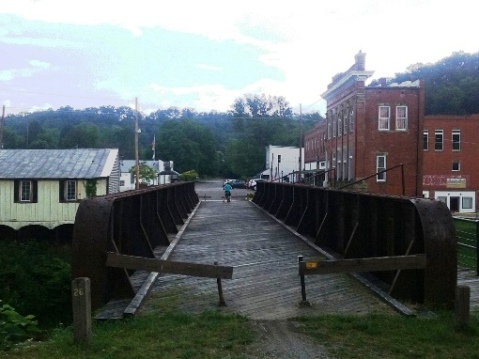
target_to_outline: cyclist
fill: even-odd
[[[232,186],[228,183],[226,183],[223,188],[223,189],[225,193],[225,197],[228,203],[229,203],[231,198],[231,194]]]

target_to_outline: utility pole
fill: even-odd
[[[300,104],[300,108],[299,125],[299,167],[297,183],[301,181],[302,161],[302,141],[303,143],[302,134],[302,104]]]
[[[138,101],[136,97],[135,99],[135,128],[134,132],[135,140],[135,189],[139,189],[139,160],[138,141],[139,134],[138,119]]]
[[[3,137],[4,127],[5,109],[5,105],[3,105],[2,116],[0,120],[0,149],[3,149]]]

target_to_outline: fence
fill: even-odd
[[[458,250],[458,264],[462,266],[472,268],[476,270],[476,275],[479,276],[479,219],[474,219],[459,217],[454,217],[454,224],[456,229],[456,233]]]

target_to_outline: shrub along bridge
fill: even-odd
[[[223,309],[258,319],[278,319],[316,312],[364,312],[394,309],[408,315],[415,314],[401,303],[405,301],[452,308],[454,304],[457,276],[456,242],[454,226],[450,212],[443,203],[432,200],[393,196],[379,196],[300,185],[277,183],[259,183],[253,202],[238,200],[227,203],[212,200],[200,202],[193,182],[184,182],[83,200],[78,210],[73,233],[73,277],[90,277],[93,309],[116,308],[100,312],[99,318],[116,318],[134,314],[143,303],[146,311],[156,298],[167,300],[179,295],[182,307],[188,310],[205,310],[218,305],[218,289],[220,293],[219,302],[228,305]],[[351,276],[337,272],[352,272]],[[366,286],[357,285],[358,280]]]

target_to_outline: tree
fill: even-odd
[[[158,156],[166,160],[174,160],[176,169],[180,172],[194,169],[201,175],[210,174],[214,174],[217,167],[216,162],[216,148],[213,135],[209,129],[198,123],[188,120],[170,120],[163,123],[156,135],[157,146],[156,147]]]
[[[450,56],[440,60],[433,64],[426,64],[420,63],[409,66],[406,72],[397,74],[394,78],[389,81],[399,83],[407,81],[415,81],[420,79],[425,81],[425,111],[427,115],[436,114],[455,114],[459,115],[468,114],[479,113],[479,53],[469,54],[462,52],[456,52]],[[377,83],[372,81],[371,86]]]
[[[239,98],[234,101],[231,112],[236,117],[288,117],[292,115],[292,110],[288,103],[284,97],[268,96],[264,94],[260,95],[246,94],[241,98]]]
[[[139,174],[140,182],[152,182],[156,179],[157,175],[157,174],[154,169],[150,167],[150,166],[143,162],[140,162],[138,168],[139,166]],[[129,169],[129,173],[136,175],[136,166],[134,166]]]

